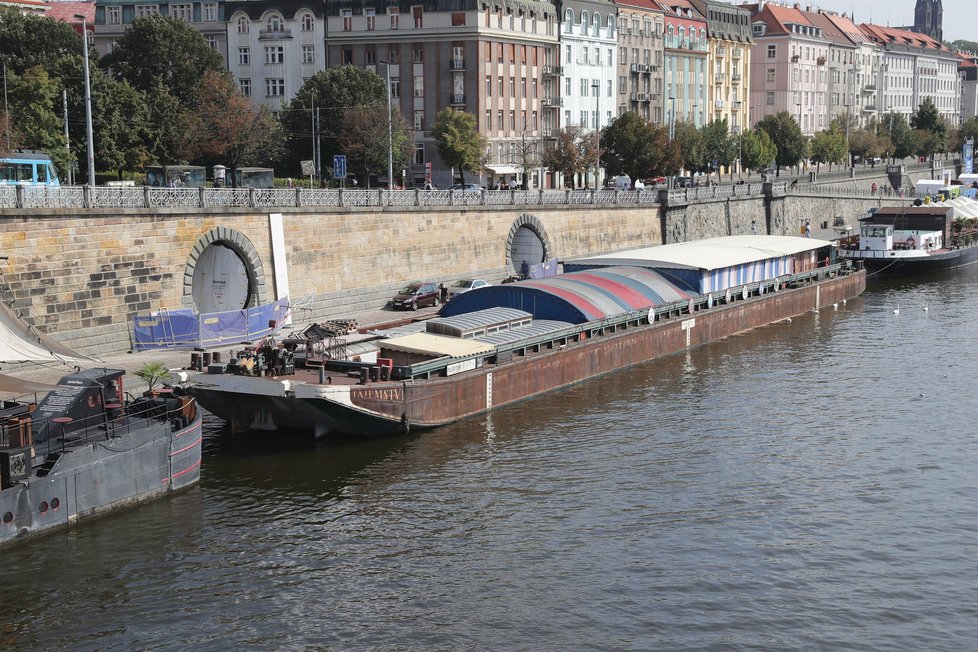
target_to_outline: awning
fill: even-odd
[[[405,336],[383,340],[378,344],[383,349],[409,353],[416,353],[457,358],[490,353],[496,349],[493,345],[480,342],[470,339],[465,339],[435,335],[427,333],[415,333]]]
[[[518,174],[522,171],[514,165],[493,164],[484,166],[486,170],[496,175],[513,174]]]

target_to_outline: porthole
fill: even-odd
[[[50,506],[52,510],[56,510],[59,508],[60,504],[60,500],[56,497],[51,499]]]
[[[3,518],[3,522],[4,524],[8,524],[12,522],[14,518],[14,517],[13,513],[8,511],[9,512],[4,513]]]
[[[38,509],[39,513],[43,515],[47,513],[49,508],[48,502],[44,501],[43,501],[39,504]]]

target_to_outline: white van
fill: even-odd
[[[628,175],[623,176],[618,176],[613,179],[613,187],[620,190],[628,190],[632,188],[631,179]],[[640,180],[636,180],[635,185],[635,189],[640,189],[644,188],[644,183]]]

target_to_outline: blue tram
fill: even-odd
[[[56,169],[50,157],[46,154],[39,152],[25,150],[14,152],[8,156],[0,158],[0,185],[29,185],[56,186],[60,185]]]

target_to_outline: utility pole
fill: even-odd
[[[86,117],[86,124],[88,185],[94,189],[95,183],[94,148],[92,122],[92,109],[88,51],[87,36],[87,25],[85,16],[81,15],[75,15],[74,17],[82,21],[83,64],[85,95]]]
[[[5,57],[3,64],[3,79],[4,101],[4,112],[6,119],[6,125],[5,129],[6,133],[6,149],[10,152],[11,146],[10,139],[11,119],[10,121],[9,107],[8,103],[6,66],[7,62]]]
[[[73,185],[73,161],[71,161],[70,136],[69,135],[68,116],[67,95],[66,90],[63,90],[62,94],[63,106],[63,113],[64,119],[63,128],[66,148],[69,160],[69,167],[67,171],[67,176],[68,186]]]

